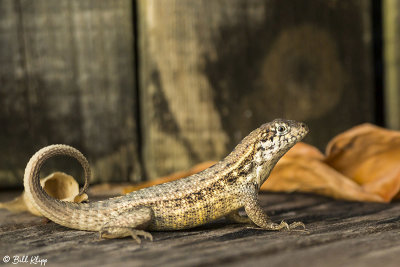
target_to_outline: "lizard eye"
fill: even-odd
[[[279,125],[277,128],[277,131],[278,135],[282,135],[287,133],[287,127],[283,125]]]

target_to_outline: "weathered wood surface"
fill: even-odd
[[[150,0],[26,1],[3,0],[0,4],[0,186],[21,185],[23,170],[30,156],[41,147],[53,143],[65,143],[75,146],[88,156],[94,170],[95,181],[136,181],[146,178],[152,179],[180,170],[186,169],[201,161],[221,159],[249,132],[263,123],[279,117],[306,121],[312,129],[307,141],[321,148],[336,134],[356,124],[366,121],[374,121],[375,110],[371,50],[371,7],[369,1],[335,1],[313,0],[306,3],[300,0],[292,1],[290,5],[278,0],[220,0],[216,1],[174,0],[162,1]],[[46,165],[78,176],[80,170],[78,164],[51,161]]]
[[[92,164],[96,181],[133,181],[140,176],[140,167],[137,161],[136,116],[136,93],[134,71],[134,46],[132,4],[131,0],[50,1],[46,0],[28,1],[0,0],[0,160],[0,182],[1,186],[22,184],[23,171],[30,156],[40,148],[48,144],[63,143],[75,146],[88,156]],[[52,162],[48,164],[59,170],[71,172],[71,164],[64,162],[57,165]],[[81,170],[78,165],[73,165],[73,174],[80,174]]]
[[[385,98],[386,116],[385,115],[387,126],[393,129],[400,130],[400,116],[399,118],[400,110],[400,51],[399,47],[400,39],[400,2],[393,0],[387,0],[382,2],[383,6],[383,25],[384,63],[384,71],[385,75],[384,79],[385,89],[384,94]]]
[[[344,266],[398,266],[400,259],[400,201],[391,204],[357,203],[338,201],[316,196],[301,194],[261,194],[260,199],[262,204],[275,221],[285,220],[289,222],[301,220],[307,225],[307,231],[289,231],[273,232],[250,229],[246,226],[229,223],[222,219],[216,222],[193,230],[169,232],[153,232],[154,242],[144,241],[140,246],[130,239],[106,240],[98,240],[98,234],[68,229],[53,223],[43,223],[42,219],[26,214],[14,214],[0,209],[0,260],[6,255],[12,256],[17,255],[39,256],[48,260],[47,266],[115,266],[120,264],[135,266],[211,266],[220,265],[243,266]],[[4,193],[0,195],[0,202],[10,198],[12,194]]]
[[[173,0],[168,1],[138,0],[140,88],[143,121],[144,151],[144,162],[149,178],[153,178],[186,168],[199,161],[220,159],[249,132],[263,123],[279,117],[306,121],[312,129],[307,141],[322,148],[336,134],[354,125],[367,121],[374,121],[375,110],[372,69],[371,18],[370,1],[306,1],[293,1],[289,4],[279,0],[268,1],[252,0],[189,1]]]

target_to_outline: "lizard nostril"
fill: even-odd
[[[301,123],[300,126],[301,128],[307,131],[308,131],[308,127],[305,123]]]

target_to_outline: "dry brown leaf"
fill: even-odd
[[[283,192],[303,192],[314,193],[339,199],[343,199],[359,201],[385,202],[382,198],[376,195],[367,192],[356,183],[327,165],[322,161],[323,155],[315,148],[309,145],[303,143],[299,143],[293,147],[291,151],[284,156],[278,163],[265,183],[262,185],[261,190]]]
[[[394,197],[399,195],[400,187],[400,132],[385,129],[369,124],[362,124],[351,129],[337,136],[328,144],[326,152],[327,156],[325,162],[362,186],[365,191],[381,196],[387,202],[391,201]]]
[[[97,184],[90,186],[89,192],[92,197],[108,198],[113,197],[117,195],[121,195],[125,188],[132,185],[129,183],[104,183],[100,184]]]
[[[12,200],[7,202],[0,202],[0,209],[6,209],[13,212],[23,212],[28,210],[28,209],[23,198],[23,195],[21,195]]]
[[[290,157],[294,157],[298,156],[302,157],[307,156],[305,157],[310,158],[323,161],[325,158],[324,154],[319,151],[316,147],[310,145],[303,142],[299,142],[291,149],[285,154],[284,158]]]
[[[75,179],[71,176],[61,172],[56,172],[44,178],[40,179],[40,182],[45,191],[51,196],[55,198],[60,200],[74,202],[79,203],[88,199],[88,196],[85,194],[79,195],[79,185]],[[34,207],[23,191],[22,195],[9,202],[0,203],[0,207],[14,212],[20,212],[27,211],[33,214],[38,216],[42,216],[38,210]]]
[[[360,164],[364,162],[365,160],[377,155],[388,152],[388,150],[396,149],[400,149],[400,132],[385,129],[369,124],[362,124],[342,133],[338,135],[329,142],[327,146],[326,153],[327,156],[325,162],[345,175],[349,177],[355,177],[355,173],[358,171]],[[368,176],[360,179],[359,183],[362,184],[364,179],[371,180]]]

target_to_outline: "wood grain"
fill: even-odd
[[[39,219],[27,214],[13,214],[0,209],[0,256],[9,255],[37,255],[48,260],[48,266],[58,266],[74,264],[89,266],[115,266],[119,264],[137,266],[213,266],[217,265],[242,266],[268,265],[275,266],[397,266],[400,250],[400,202],[389,204],[377,204],[336,201],[326,198],[303,194],[260,194],[260,200],[262,205],[274,221],[287,220],[288,222],[303,221],[307,227],[307,231],[275,232],[251,229],[244,225],[232,224],[222,219],[214,223],[190,230],[166,232],[153,232],[154,242],[143,241],[142,245],[138,245],[131,239],[98,240],[98,234],[70,229],[50,223],[45,224]],[[10,199],[12,194],[2,194],[0,200]]]
[[[76,147],[88,156],[94,169],[95,181],[125,182],[152,179],[189,168],[199,162],[222,159],[249,132],[264,123],[278,117],[305,121],[312,129],[306,141],[322,148],[334,135],[360,122],[375,122],[375,109],[371,52],[371,7],[368,1],[336,1],[311,0],[306,5],[300,0],[292,1],[290,5],[278,0],[228,0],[208,1],[184,0],[50,1],[5,0],[0,2],[0,149],[0,182],[2,187],[21,185],[23,168],[31,155],[40,148],[51,143],[65,143]],[[69,162],[52,160],[47,166],[48,170],[66,171],[75,176],[80,174],[79,165]]]
[[[140,167],[137,160],[137,131],[135,107],[136,94],[134,68],[132,3],[128,0],[108,1],[48,1],[44,0],[32,1],[0,1],[0,79],[1,83],[0,96],[0,149],[0,184],[5,185],[21,185],[24,167],[30,156],[40,148],[48,144],[63,143],[75,146],[88,156],[94,171],[95,181],[132,181],[140,179]],[[47,168],[70,172],[75,176],[80,176],[81,170],[78,165],[70,162],[51,160]]]
[[[272,1],[223,0],[217,1],[152,1],[140,0],[138,4],[140,63],[140,89],[143,119],[145,169],[151,179],[191,166],[200,161],[221,159],[248,133],[262,124],[278,117],[306,121],[312,130],[306,141],[323,148],[334,135],[352,126],[365,121],[374,121],[374,103],[372,83],[370,4],[366,1],[309,1],[306,6],[303,1],[292,1],[290,5],[278,0]]]
[[[399,13],[400,7],[400,3],[397,1],[383,1],[383,30],[384,56],[384,73],[385,75],[384,80],[385,88],[384,92],[385,100],[385,109],[386,113],[385,115],[387,126],[393,129],[400,130],[400,120],[399,116],[400,112],[400,82],[399,78],[400,74],[400,54],[399,50],[400,34],[400,25],[399,27],[400,17]]]

